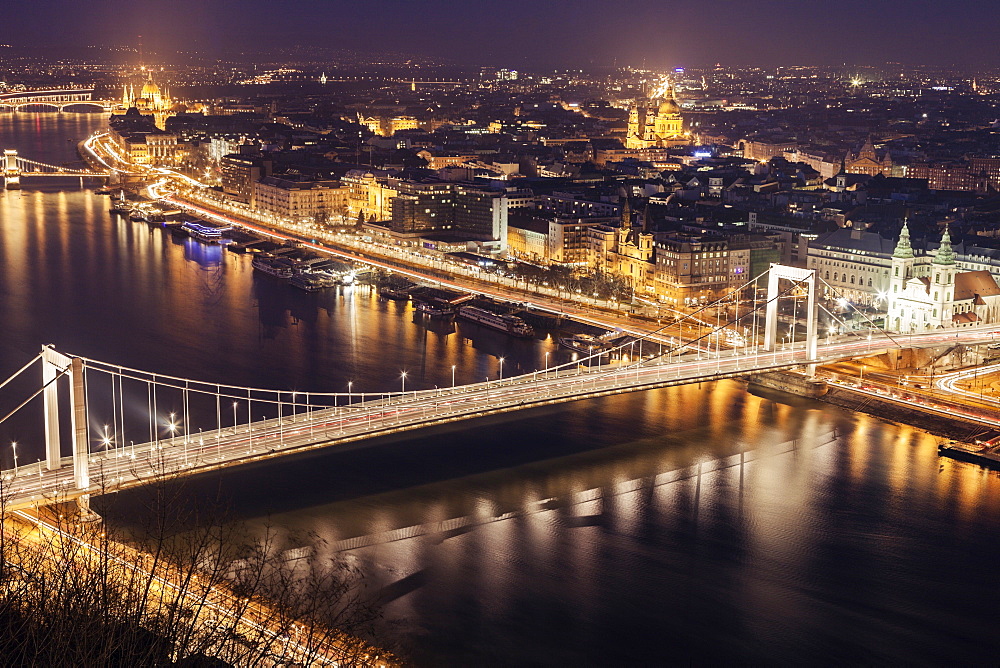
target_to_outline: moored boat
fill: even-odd
[[[594,336],[583,334],[577,334],[569,336],[561,337],[557,340],[561,346],[578,353],[588,356],[598,354],[603,356],[609,354],[609,345],[606,341]]]
[[[183,228],[187,230],[188,234],[193,238],[204,243],[215,244],[222,243],[225,239],[224,232],[230,228],[223,228],[192,221],[190,221],[183,224]]]
[[[289,263],[285,260],[267,255],[263,254],[257,254],[252,261],[252,267],[256,270],[280,279],[289,279],[293,277],[293,272]]]
[[[455,315],[455,311],[453,307],[425,302],[420,302],[416,307],[418,311],[432,318],[450,318]]]
[[[291,285],[308,292],[313,292],[336,286],[336,279],[328,274],[317,272],[315,273],[303,272],[294,275],[290,281]]]
[[[378,289],[379,296],[394,300],[409,300],[409,289],[401,287],[384,286]]]
[[[517,316],[506,314],[498,314],[482,308],[473,306],[464,306],[459,308],[458,315],[465,319],[490,328],[523,338],[532,338],[535,334],[533,328]]]

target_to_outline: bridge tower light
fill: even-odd
[[[6,188],[11,189],[20,189],[20,178],[22,171],[18,163],[18,154],[16,149],[5,149],[4,154],[3,175]]]

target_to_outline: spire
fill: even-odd
[[[907,221],[905,221],[901,229],[898,242],[893,253],[893,257],[907,259],[915,257],[911,244]]]
[[[952,247],[950,234],[946,224],[937,253],[932,264],[941,265],[952,265],[956,264],[955,253]]]
[[[627,193],[625,194],[621,214],[621,227],[626,229],[630,227],[632,223],[632,212],[630,199]]]

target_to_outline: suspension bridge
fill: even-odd
[[[834,335],[831,327],[820,342],[816,271],[773,265],[768,271],[682,320],[638,336],[610,351],[602,351],[583,359],[505,378],[501,359],[499,377],[475,383],[429,389],[407,388],[407,373],[401,372],[399,390],[360,391],[361,383],[349,382],[346,392],[307,392],[234,386],[157,373],[61,352],[48,346],[0,385],[0,401],[13,404],[2,391],[36,364],[41,366],[41,383],[0,420],[1,425],[41,398],[43,416],[35,437],[44,447],[45,459],[18,466],[18,447],[26,443],[11,443],[14,466],[0,473],[3,496],[10,510],[73,501],[87,516],[90,497],[149,483],[400,432],[484,416],[600,396],[750,375],[796,367],[813,370],[815,365],[899,349],[992,343],[1000,329],[986,326],[894,335],[873,326],[865,331]],[[791,325],[783,343],[778,344],[778,310],[791,311]],[[700,315],[724,310],[736,313],[713,327]],[[686,339],[665,335],[681,329],[686,319],[699,328]],[[758,293],[757,284],[766,278],[766,297]],[[733,344],[735,329],[746,334]],[[805,337],[796,336],[795,327],[805,328]],[[68,394],[68,406],[59,398]]]
[[[63,112],[72,107],[87,108],[91,110],[110,111],[115,107],[113,102],[106,100],[93,99],[94,88],[62,88],[58,89],[27,90],[4,93],[0,94],[0,111],[7,110],[15,112],[28,110],[33,111],[41,110]]]
[[[22,157],[15,149],[4,149],[3,154],[3,178],[5,187],[9,189],[19,188],[24,177],[36,177],[79,178],[82,184],[83,179],[105,179],[111,176],[111,171],[98,171],[87,168],[80,169],[46,163]]]

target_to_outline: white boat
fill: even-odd
[[[131,208],[127,203],[124,196],[124,191],[121,191],[120,196],[115,205],[110,208],[109,212],[113,214],[126,215],[130,214]]]
[[[584,334],[571,335],[573,336],[560,337],[558,341],[561,346],[578,353],[588,356],[598,354],[604,356],[609,354],[609,345],[607,341],[597,337]]]
[[[524,338],[532,338],[535,334],[533,328],[517,316],[506,314],[499,314],[474,306],[464,306],[459,309],[458,314],[462,318],[511,335]]]

